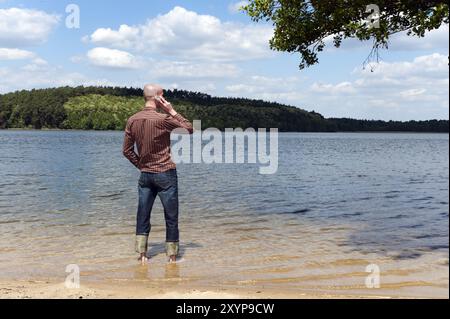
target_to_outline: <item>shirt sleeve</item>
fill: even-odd
[[[139,168],[139,162],[140,160],[134,149],[135,145],[135,140],[131,130],[132,126],[132,122],[128,121],[125,131],[125,134],[123,146],[123,154],[135,167]]]
[[[164,121],[164,127],[167,131],[171,132],[177,128],[181,128],[185,129],[190,133],[188,134],[193,134],[194,131],[192,123],[190,122],[180,114],[176,114],[175,116],[167,116]]]

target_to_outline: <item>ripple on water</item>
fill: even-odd
[[[409,216],[405,214],[397,214],[399,215],[391,216],[387,217],[387,219],[399,219],[408,218]]]
[[[9,220],[5,221],[0,221],[0,225],[4,225],[11,224],[20,223],[23,221],[19,220]]]
[[[303,215],[311,211],[311,209],[306,208],[304,209],[300,209],[293,211],[281,212],[281,214],[285,214],[290,215],[288,214],[297,215]]]
[[[232,283],[272,284],[281,289],[291,285],[296,288],[309,287],[327,290],[364,288],[365,268],[370,263],[380,264],[384,275],[383,281],[391,289],[415,288],[428,285],[448,285],[448,135],[443,135],[357,134],[280,134],[280,174],[269,177],[251,173],[248,166],[179,165],[181,202],[183,220],[181,224],[183,264],[181,274],[170,274],[174,283],[180,278],[202,278],[208,283],[223,282],[232,277]],[[151,240],[160,244],[151,247],[152,264],[148,272],[136,267],[134,252],[134,216],[125,216],[136,209],[136,172],[120,155],[123,133],[81,132],[50,132],[43,135],[39,132],[0,132],[5,141],[0,144],[0,155],[6,151],[13,158],[22,160],[25,150],[29,160],[19,163],[1,162],[0,181],[1,270],[30,275],[37,266],[40,272],[50,275],[63,271],[67,261],[86,262],[86,275],[109,276],[105,269],[112,269],[117,277],[127,280],[134,275],[144,282],[155,279],[165,284],[165,259],[164,248],[165,232],[161,206],[157,207],[159,216],[152,229]],[[18,253],[29,246],[31,240],[33,259]],[[106,158],[97,155],[117,148],[117,154]],[[22,143],[35,135],[33,142]],[[61,242],[71,247],[67,252]],[[11,212],[11,207],[23,218]],[[24,231],[30,236],[22,239]],[[111,166],[115,170],[111,179]],[[56,151],[59,157],[51,156]]]
[[[225,231],[225,234],[235,234],[251,232],[270,231],[274,230],[273,229],[269,227],[239,227]]]

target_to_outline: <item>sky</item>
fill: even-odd
[[[244,1],[222,0],[209,1],[201,0],[174,1],[170,0],[89,0],[0,0],[0,93],[25,89],[83,85],[105,85],[141,87],[147,83],[158,83],[169,89],[177,88],[207,93],[214,96],[243,97],[274,101],[321,113],[326,117],[348,117],[362,119],[407,120],[449,119],[449,68],[448,64],[449,30],[447,25],[428,33],[425,38],[413,38],[400,33],[391,39],[390,48],[381,52],[381,62],[369,68],[362,67],[370,51],[370,43],[348,40],[338,50],[329,44],[319,56],[320,63],[305,70],[298,69],[300,58],[299,54],[271,51],[268,43],[273,34],[273,26],[269,23],[255,23],[244,13],[238,10]],[[79,26],[73,14],[79,8]]]

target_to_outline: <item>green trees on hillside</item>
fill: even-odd
[[[229,104],[222,104],[206,106],[200,106],[189,102],[185,102],[175,99],[173,103],[178,111],[191,120],[201,120],[203,128],[214,127],[220,129],[240,127],[244,128],[279,127],[281,131],[323,131],[330,130],[331,126],[319,114],[311,114],[296,108],[276,108],[263,106],[259,108]],[[134,97],[122,97],[114,96],[93,94],[71,98],[64,106],[66,117],[62,125],[63,128],[96,130],[123,130],[127,120],[130,116],[142,109],[143,103],[142,98]]]
[[[0,95],[0,128],[66,129],[109,130],[122,130],[130,116],[143,108],[144,102],[142,97],[143,93],[141,89],[112,87],[84,87],[80,86],[26,91],[21,91]],[[178,111],[191,120],[201,120],[203,128],[214,127],[222,130],[226,128],[277,128],[282,132],[323,132],[346,131],[406,131],[429,132],[449,132],[449,121],[392,122],[346,119],[326,119],[320,114],[273,102],[269,102],[239,98],[218,98],[203,93],[178,90],[164,92],[166,98],[172,102]]]
[[[369,131],[378,132],[388,131],[393,132],[434,132],[445,133],[449,132],[449,124],[448,120],[438,120],[416,121],[401,122],[399,121],[379,121],[359,120],[344,118],[339,119],[329,119],[330,122],[334,124],[336,131],[347,132]]]
[[[21,91],[0,95],[0,128],[28,128],[41,129],[45,128],[72,129],[114,130],[123,129],[127,118],[143,107],[142,89],[102,87],[80,87],[74,88],[70,87],[25,91]],[[202,93],[179,90],[165,91],[165,96],[174,104],[181,113],[191,120],[196,119],[203,120],[203,127],[215,127],[221,129],[229,127],[255,128],[262,127],[277,127],[282,131],[329,131],[334,128],[319,114],[288,106],[277,103],[239,98],[218,98]]]
[[[141,98],[133,97],[123,97],[117,96],[92,94],[70,98],[68,102],[63,105],[66,113],[66,117],[62,124],[63,128],[86,130],[123,130],[128,118],[143,108],[143,103]]]
[[[63,126],[66,116],[64,105],[71,97],[82,96],[89,94],[109,95],[118,96],[142,96],[142,90],[129,88],[95,87],[86,87],[81,86],[77,87],[66,87],[26,91],[24,90],[6,94],[0,96],[0,128],[33,128],[37,129],[48,128],[64,128]]]

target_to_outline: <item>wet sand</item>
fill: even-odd
[[[207,287],[185,288],[174,288],[160,287],[151,285],[145,286],[137,286],[129,284],[121,284],[119,288],[117,283],[88,283],[82,286],[78,289],[69,289],[65,287],[64,283],[54,283],[47,281],[0,281],[0,298],[3,299],[368,299],[429,298],[429,296],[416,297],[396,295],[389,296],[382,294],[352,294],[317,292],[297,290],[285,290],[264,288],[258,289],[243,288],[235,287],[211,289]]]
[[[276,254],[253,256],[240,256],[241,265],[233,267],[226,261],[216,266],[203,260],[192,251],[183,249],[183,258],[179,264],[167,264],[165,255],[161,252],[152,254],[149,265],[140,265],[133,254],[129,253],[129,258],[117,259],[97,259],[80,265],[80,289],[65,288],[66,275],[64,263],[47,265],[43,268],[33,267],[31,262],[0,273],[0,298],[62,298],[74,299],[81,298],[94,299],[98,298],[179,299],[230,299],[243,298],[257,299],[366,298],[448,298],[448,259],[443,258],[439,260],[423,258],[415,261],[413,266],[409,261],[393,261],[388,258],[378,259],[381,269],[381,281],[379,289],[370,289],[364,284],[368,274],[364,269],[371,260],[358,258],[336,258],[327,260],[322,256],[313,256],[305,257]]]
[[[279,218],[275,221],[261,218],[252,220],[239,215],[239,227],[234,216],[226,216],[209,222],[221,232],[206,232],[201,230],[202,225],[185,222],[186,229],[197,230],[185,233],[180,252],[180,262],[173,265],[167,264],[164,248],[164,229],[161,217],[154,219],[160,222],[155,225],[148,254],[150,261],[148,265],[143,266],[138,263],[133,249],[134,237],[130,226],[110,227],[100,231],[81,224],[77,227],[64,226],[36,227],[36,222],[31,222],[33,238],[10,236],[17,224],[8,224],[10,233],[0,235],[0,298],[222,298],[449,298],[448,255],[444,252],[430,252],[405,258],[397,254],[387,255],[377,251],[372,253],[358,250],[350,250],[347,245],[342,245],[338,238],[347,238],[353,225],[327,226],[303,221],[299,223],[290,218]],[[73,264],[79,266],[81,286],[80,290],[66,289],[64,283],[67,276],[66,267]],[[377,265],[380,269],[380,288],[371,289],[366,286],[368,265]],[[285,238],[278,233],[280,228],[284,229]],[[20,253],[31,248],[29,255]],[[20,231],[25,224],[20,223]]]
[[[123,286],[115,289],[113,284],[109,285],[103,284],[89,284],[78,289],[67,289],[64,284],[53,284],[49,282],[28,282],[0,282],[0,292],[1,298],[12,299],[84,299],[185,299],[249,299],[292,298],[312,298],[320,296],[309,295],[298,293],[284,293],[277,291],[269,291],[233,289],[223,289],[211,290],[203,288],[193,289],[172,289],[152,287],[142,287],[138,289],[133,286]],[[331,297],[323,295],[322,297]]]

